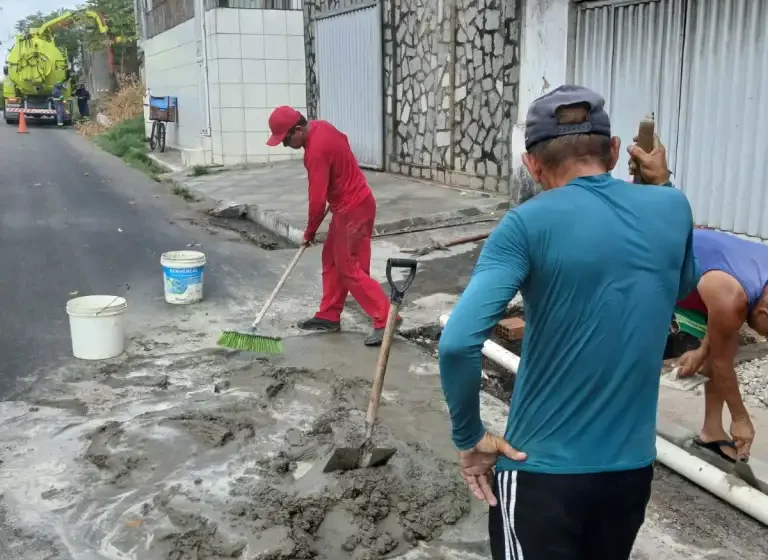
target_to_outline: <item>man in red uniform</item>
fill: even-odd
[[[323,219],[327,201],[332,215],[328,233],[322,252],[322,282],[323,292],[319,310],[314,316],[298,323],[299,328],[312,331],[335,332],[340,330],[340,320],[347,294],[351,294],[373,321],[373,331],[365,340],[366,346],[377,346],[381,344],[389,306],[389,300],[379,283],[370,277],[371,242],[377,203],[350,147],[347,137],[328,122],[320,120],[308,122],[302,114],[288,106],[280,106],[273,111],[269,119],[271,135],[267,142],[269,146],[283,145],[295,149],[304,149],[304,163],[308,174],[309,214],[307,227],[304,234],[304,245],[311,244]]]

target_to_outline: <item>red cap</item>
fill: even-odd
[[[271,114],[269,118],[269,127],[272,134],[266,142],[267,146],[276,146],[282,143],[289,130],[298,124],[302,117],[301,114],[290,106],[278,106]]]

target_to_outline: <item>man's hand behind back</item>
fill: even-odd
[[[669,181],[670,175],[666,155],[666,150],[656,136],[654,148],[649,154],[635,144],[629,145],[627,149],[630,156],[629,163],[629,171],[630,175],[635,176],[639,173],[641,179],[644,184],[653,185],[666,185]],[[637,142],[638,138],[636,136],[632,141]]]
[[[515,449],[503,438],[486,432],[476,446],[470,450],[459,452],[459,460],[462,476],[476,499],[487,502],[491,506],[495,506],[497,501],[492,489],[490,481],[493,474],[493,468],[499,456],[503,455],[515,461],[524,461],[528,455]]]

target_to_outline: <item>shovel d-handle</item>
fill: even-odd
[[[386,268],[386,275],[391,291],[390,299],[393,304],[401,304],[407,291],[415,279],[418,261],[414,259],[404,258],[388,258]],[[399,284],[392,278],[392,268],[404,268],[409,269],[407,277]]]

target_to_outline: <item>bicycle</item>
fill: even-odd
[[[166,147],[166,139],[167,123],[177,121],[177,111],[178,101],[176,97],[156,97],[150,96],[149,102],[150,118],[153,121],[151,133],[149,139],[149,145],[152,150],[159,149],[160,152],[164,152]]]
[[[164,152],[166,145],[166,126],[165,122],[158,120],[153,120],[153,124],[149,141],[150,148],[154,151],[158,146],[160,152]]]

